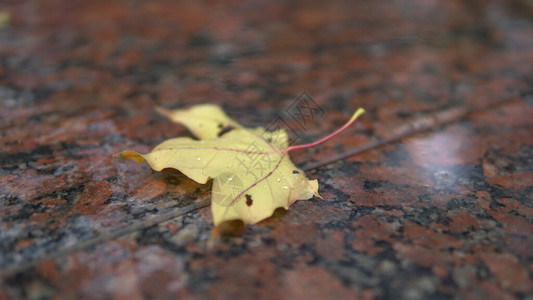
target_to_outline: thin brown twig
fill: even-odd
[[[374,149],[378,148],[384,145],[396,142],[404,138],[429,130],[433,129],[458,121],[467,117],[471,114],[489,110],[508,104],[518,102],[522,98],[515,98],[498,101],[481,108],[475,107],[469,107],[465,106],[461,107],[453,107],[429,115],[400,126],[389,135],[381,139],[375,140],[361,146],[319,162],[305,166],[302,169],[306,171],[319,168],[333,163],[362,153]]]

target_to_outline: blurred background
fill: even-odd
[[[1,73],[3,118],[8,118],[6,109],[26,105],[41,105],[48,99],[55,108],[80,111],[97,105],[118,106],[123,113],[149,108],[154,105],[175,106],[198,101],[220,103],[234,110],[252,107],[270,112],[283,107],[305,90],[326,109],[345,111],[348,116],[356,106],[363,105],[371,110],[380,106],[387,117],[396,118],[422,111],[461,103],[478,86],[492,83],[497,72],[500,86],[517,77],[524,77],[531,73],[531,28],[532,3],[528,0],[504,1],[361,1],[103,1],[2,1],[1,50],[2,56]],[[392,105],[401,99],[402,106]]]

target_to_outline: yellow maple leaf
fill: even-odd
[[[287,209],[294,201],[307,199],[318,196],[318,180],[308,180],[302,170],[298,168],[291,162],[288,153],[292,150],[310,147],[321,143],[342,131],[356,120],[365,110],[359,109],[347,124],[329,136],[311,144],[288,147],[288,136],[284,129],[270,132],[261,127],[247,128],[230,119],[217,105],[198,105],[186,110],[169,111],[159,108],[160,112],[175,122],[185,125],[199,140],[186,137],[170,139],[158,145],[149,154],[143,154],[126,150],[116,156],[140,162],[146,160],[154,170],[159,171],[165,168],[174,168],[199,183],[204,184],[213,179],[211,206],[215,228],[225,221],[241,220],[246,224],[253,224],[271,216],[275,210],[280,207]]]

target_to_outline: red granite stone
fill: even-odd
[[[532,100],[533,10],[529,1],[298,1],[205,2],[157,0],[148,2],[58,0],[37,2],[5,1],[0,4],[0,14],[9,17],[0,23],[0,299],[232,299],[236,298],[325,299],[526,299],[533,294],[533,207],[532,203],[533,169]],[[200,185],[174,170],[152,171],[148,165],[114,159],[111,155],[125,149],[146,152],[167,138],[191,135],[182,127],[157,114],[154,107],[181,108],[200,103],[220,104],[233,118],[248,126],[266,126],[280,116],[299,144],[314,141],[341,127],[357,107],[363,106],[367,112],[358,123],[323,145],[291,153],[291,159],[304,168],[428,123],[429,130],[404,137],[337,162],[307,171],[308,177],[319,179],[322,198],[300,201],[260,223],[228,231],[216,245],[208,244],[212,226],[211,211],[202,201],[209,198],[210,185]],[[309,115],[305,122],[289,110],[304,90],[325,113]],[[461,114],[445,125],[436,117],[444,112]]]

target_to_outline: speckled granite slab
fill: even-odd
[[[260,1],[226,3],[222,1],[54,1],[2,1],[0,10],[0,299],[502,299],[533,299],[533,6],[530,1]],[[165,139],[188,134],[184,128],[171,123],[153,111],[156,105],[173,108],[208,102],[218,104],[243,125],[284,126],[298,144],[315,140],[340,127],[359,105],[368,111],[358,124],[321,147],[292,153],[293,161],[304,167],[387,136],[397,128],[429,114],[456,107],[482,108],[509,99],[509,103],[469,115],[465,118],[308,172],[309,177],[318,179],[323,200],[301,201],[265,221],[242,229],[211,249],[206,248],[212,222],[209,207],[204,206],[210,190],[171,170],[156,174],[145,164],[114,160],[112,154],[125,149],[147,151]],[[179,212],[148,227],[148,221]],[[205,207],[181,214],[192,205]]]

